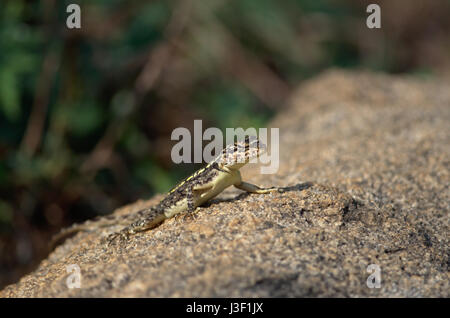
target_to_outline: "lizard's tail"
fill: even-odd
[[[91,220],[89,220],[84,223],[78,223],[66,228],[62,230],[58,233],[53,236],[49,244],[49,251],[53,251],[56,247],[64,242],[64,241],[80,232],[90,232],[98,230],[99,228],[103,228],[117,225],[121,225],[128,226],[133,220],[140,219],[147,214],[153,214],[155,210],[154,206],[149,208],[145,208],[135,212],[119,217],[115,214],[111,214],[104,216],[98,216]]]

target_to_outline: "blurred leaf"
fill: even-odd
[[[77,136],[85,136],[91,133],[100,127],[104,120],[103,116],[104,116],[103,112],[99,105],[95,104],[91,102],[87,101],[78,103],[65,107],[65,115],[67,126],[70,132]]]
[[[132,93],[128,90],[124,90],[117,93],[116,93],[112,99],[111,106],[113,112],[115,116],[120,117],[124,117],[128,115],[132,112],[135,105],[134,97]]]
[[[201,91],[196,97],[195,104],[202,108],[205,113],[207,118],[212,118],[220,129],[229,127],[240,127],[244,128],[253,127],[257,128],[263,126],[267,121],[271,114],[269,110],[264,111],[261,109],[255,111],[254,107],[258,102],[246,89],[236,83],[224,81],[223,82],[217,81],[214,86]]]
[[[20,16],[23,11],[24,7],[24,3],[22,0],[18,0],[16,1],[6,1],[5,5],[4,6],[4,11],[3,15],[7,20],[11,20],[13,21],[20,17]]]
[[[134,125],[130,125],[124,132],[121,138],[121,143],[127,152],[138,158],[147,155],[150,147],[148,138],[145,135],[145,134]]]
[[[157,193],[163,193],[167,191],[174,185],[174,181],[169,176],[167,172],[150,160],[145,160],[134,165],[133,174],[139,179],[143,181],[153,188]]]
[[[22,152],[18,151],[11,156],[8,161],[9,165],[14,173],[15,174],[14,179],[14,183],[19,185],[24,184],[31,184],[36,181],[39,177],[41,172],[39,168],[38,160],[30,158],[30,157],[23,154]]]
[[[13,210],[11,206],[7,201],[1,200],[0,201],[0,224],[3,223],[10,224],[12,221],[12,214]]]
[[[137,12],[130,24],[123,31],[122,35],[113,39],[110,44],[110,53],[113,60],[118,64],[122,63],[125,58],[135,55],[138,50],[146,48],[150,45],[162,40],[165,26],[170,16],[170,8],[167,2],[159,0],[161,1],[153,1],[147,4]]]
[[[10,67],[16,71],[17,73],[30,72],[34,71],[36,69],[37,65],[37,56],[34,54],[30,54],[26,52],[17,52],[14,54],[14,58],[10,59]]]
[[[19,117],[21,112],[19,101],[19,89],[15,74],[8,69],[0,70],[0,108],[4,114],[8,119],[12,121],[16,121]]]

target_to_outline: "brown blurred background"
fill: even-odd
[[[107,1],[8,0],[0,2],[0,288],[17,280],[47,255],[49,238],[63,227],[100,215],[109,214],[117,207],[168,189],[197,167],[193,165],[174,165],[170,158],[172,130],[177,127],[192,128],[194,119],[203,119],[203,127],[264,127],[273,115],[284,108],[292,90],[305,80],[330,67],[361,68],[391,73],[406,73],[416,76],[448,78],[450,69],[450,1],[413,1],[261,0]],[[381,29],[367,29],[366,24],[366,6],[375,2],[381,6]],[[72,2],[81,6],[81,29],[68,29],[66,8]]]

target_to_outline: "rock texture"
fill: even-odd
[[[340,71],[329,71],[303,85],[292,98],[291,106],[272,121],[272,127],[280,128],[280,170],[274,175],[258,175],[258,169],[245,168],[243,174],[245,179],[259,184],[285,186],[284,192],[267,195],[240,194],[239,190],[228,190],[192,218],[178,217],[167,221],[154,230],[134,235],[127,244],[107,246],[100,240],[119,226],[78,234],[61,245],[32,273],[0,292],[0,297],[74,297],[213,297],[217,296],[234,297],[324,297],[386,296],[391,297],[449,297],[449,240],[450,96],[449,83],[367,73],[351,73]],[[68,289],[66,283],[68,276],[66,265],[77,264],[81,270],[81,289]],[[369,288],[367,266],[377,264],[381,270],[381,288]],[[159,196],[147,202],[139,202],[121,209],[116,214],[130,213],[158,201]]]

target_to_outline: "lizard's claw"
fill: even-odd
[[[197,214],[198,211],[202,209],[199,207],[196,208],[192,212],[188,212],[183,215],[183,221],[189,220],[190,219],[194,220],[197,219],[198,215]]]
[[[267,188],[260,188],[260,193],[270,193],[277,192],[281,193],[282,192],[282,188],[276,187],[269,187]]]
[[[106,241],[108,245],[108,246],[113,245],[116,241],[123,242],[127,241],[129,236],[127,232],[123,231],[121,231],[109,235],[108,237],[107,235]]]
[[[182,218],[183,222],[187,222],[186,221],[195,219],[195,217],[193,213],[184,213],[183,217]]]

